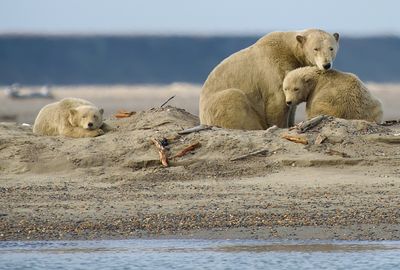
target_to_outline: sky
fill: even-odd
[[[218,35],[222,34],[235,35],[261,34],[278,30],[298,30],[308,28],[318,28],[347,35],[369,36],[374,35],[400,35],[400,1],[396,0],[288,0],[244,0],[240,1],[228,0],[123,0],[0,0],[0,33],[65,34],[152,34],[173,35],[177,34],[212,35]]]

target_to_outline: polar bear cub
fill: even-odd
[[[379,100],[373,97],[369,91],[356,75],[335,70],[321,70],[316,67],[304,67],[288,72],[283,82],[283,88],[287,106],[293,106],[306,101],[306,111],[308,119],[321,114],[329,115],[340,118],[349,119],[357,119],[380,123],[382,120],[382,106]]]
[[[93,137],[104,134],[103,130],[100,128],[103,124],[103,109],[100,109],[90,102],[82,99],[74,98],[65,98],[58,102],[47,105],[41,109],[36,119],[33,127],[33,131],[35,134],[52,136],[59,135],[76,138],[87,137]]]

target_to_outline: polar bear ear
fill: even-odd
[[[71,109],[70,108],[69,113],[71,117],[75,116],[78,112],[76,109]]]
[[[339,33],[334,33],[333,35],[336,41],[338,42],[339,40]]]
[[[78,113],[79,112],[75,109],[70,109],[69,112],[69,116],[68,118],[69,122],[72,126],[76,126],[76,117],[75,117]]]
[[[296,39],[300,44],[304,44],[306,40],[306,37],[301,35],[296,35]]]
[[[104,109],[102,107],[99,111],[102,116],[104,112]]]

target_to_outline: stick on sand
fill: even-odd
[[[169,164],[168,163],[167,150],[161,144],[157,139],[153,138],[151,140],[155,145],[157,148],[159,152],[160,160],[162,164],[164,167],[168,167]]]
[[[171,100],[175,97],[175,95],[171,97],[163,103],[160,107],[162,108],[164,106]]]
[[[192,151],[197,148],[201,146],[200,142],[195,142],[197,143],[194,143],[186,147],[175,155],[174,158],[179,157],[181,157],[185,155],[189,152]]]
[[[298,128],[300,132],[303,133],[308,130],[316,126],[323,120],[327,118],[327,116],[325,115],[320,115],[313,118],[302,122],[297,125],[297,130]]]
[[[284,138],[288,140],[296,143],[300,143],[306,145],[308,144],[308,140],[305,138],[300,136],[296,136],[287,134],[285,134],[281,136],[283,137],[281,138]]]
[[[189,134],[194,132],[198,132],[204,130],[208,130],[213,128],[213,126],[203,125],[199,125],[197,126],[183,130],[178,132],[179,135]]]

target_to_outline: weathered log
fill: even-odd
[[[300,123],[296,126],[296,129],[298,129],[300,133],[303,133],[312,128],[316,126],[323,120],[327,118],[327,116],[325,115],[321,115],[317,116],[308,120],[304,121]]]

